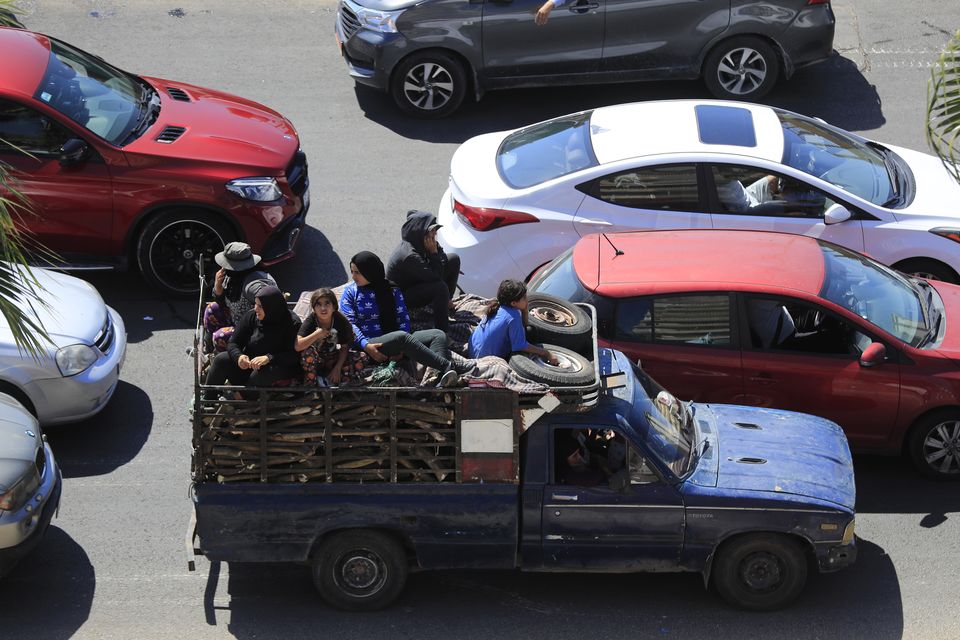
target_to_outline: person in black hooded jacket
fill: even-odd
[[[206,378],[206,385],[222,385],[228,381],[234,385],[259,386],[270,386],[280,380],[297,378],[301,375],[299,355],[295,350],[297,334],[300,327],[300,318],[288,309],[283,295],[277,287],[269,285],[260,289],[256,295],[254,308],[242,317],[230,339],[227,351],[219,354],[215,357]]]
[[[387,264],[386,277],[400,288],[408,307],[428,307],[432,308],[435,328],[445,331],[449,328],[448,314],[450,303],[456,290],[460,267],[460,257],[453,253],[446,254],[436,239],[437,231],[441,226],[434,215],[424,211],[410,210],[401,229],[402,240],[392,254]]]

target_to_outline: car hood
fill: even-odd
[[[230,94],[183,83],[154,78],[143,78],[157,90],[161,99],[161,110],[157,120],[141,137],[123,148],[132,164],[147,162],[150,157],[167,159],[171,158],[241,165],[262,174],[276,176],[282,173],[299,147],[299,138],[291,122],[275,111],[261,104]],[[157,137],[168,127],[182,127],[186,130],[171,143],[158,142]],[[181,90],[189,101],[174,99],[168,90],[172,88]]]
[[[847,441],[840,427],[826,419],[794,412],[728,405],[708,405],[714,415],[717,435],[718,489],[792,494],[827,501],[854,510],[855,491],[852,461]]]
[[[5,394],[0,393],[0,494],[9,489],[24,476],[30,465],[34,464],[42,442],[40,432],[35,420],[19,403]]]
[[[46,302],[46,306],[34,304],[32,314],[42,325],[57,348],[78,343],[91,344],[98,335],[107,319],[107,307],[94,287],[88,283],[75,277],[41,268],[31,269],[42,289],[39,296]],[[0,341],[13,344],[12,335],[6,322],[0,316]]]
[[[466,141],[456,151],[451,161],[451,178],[457,191],[463,195],[470,206],[500,206],[500,204],[491,205],[490,203],[500,203],[517,193],[501,179],[497,166],[497,152],[503,139],[511,132],[495,132],[477,136]]]
[[[942,301],[944,310],[944,316],[940,330],[941,337],[934,351],[938,354],[947,357],[960,364],[960,286],[938,281],[931,280],[930,283],[939,295]]]
[[[934,218],[942,218],[944,224],[960,225],[960,211],[957,207],[957,203],[960,199],[960,186],[937,157],[913,150],[890,146],[890,148],[903,158],[909,166],[916,182],[915,197],[908,207],[894,210],[894,216],[907,222],[913,217]],[[929,226],[937,226],[935,222]]]

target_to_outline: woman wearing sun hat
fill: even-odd
[[[215,301],[208,304],[204,312],[204,325],[208,351],[220,352],[225,351],[236,322],[252,309],[256,295],[265,286],[276,286],[275,280],[266,272],[256,268],[262,257],[253,253],[249,245],[242,242],[230,242],[214,258],[216,263],[221,267],[215,275],[213,290]]]

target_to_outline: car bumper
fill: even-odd
[[[23,557],[32,551],[39,543],[58,509],[62,490],[62,477],[49,445],[44,445],[46,462],[43,481],[31,500],[17,512],[3,512],[0,516],[0,576],[4,575]]]
[[[820,571],[825,573],[839,570],[849,566],[855,562],[857,555],[857,549],[855,541],[845,545],[837,545],[825,546],[818,549],[818,562]]]
[[[119,380],[119,375],[125,359],[127,342],[125,325],[120,315],[114,309],[107,307],[112,319],[114,335],[113,342],[100,359],[86,370],[74,376],[39,379],[25,385],[25,390],[37,411],[39,423],[45,426],[84,420],[100,412],[111,399]]]
[[[788,29],[780,36],[780,40],[785,59],[785,74],[788,78],[797,69],[825,60],[832,55],[835,30],[835,18],[830,3],[809,6],[802,10]]]
[[[349,35],[342,22],[342,6],[338,6],[338,17],[335,22],[335,38],[348,69],[349,75],[358,83],[383,91],[389,90],[390,74],[402,54],[410,51],[405,37],[398,33],[381,33],[361,28]]]

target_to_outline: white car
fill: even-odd
[[[870,141],[815,119],[767,106],[735,102],[682,100],[624,104],[576,113],[516,130],[479,135],[462,144],[452,159],[449,187],[439,206],[440,245],[460,255],[463,275],[459,281],[465,291],[492,297],[503,278],[524,279],[587,234],[640,229],[705,228],[772,230],[822,238],[863,253],[905,272],[960,284],[960,187],[937,157]]]
[[[19,400],[37,419],[42,426],[78,421],[94,415],[103,409],[115,391],[126,352],[126,335],[124,322],[115,310],[106,305],[95,288],[87,282],[65,274],[34,267],[33,272],[43,289],[42,298],[48,303],[46,307],[35,306],[35,316],[53,341],[45,344],[46,352],[38,360],[19,352],[5,319],[0,316],[0,390]]]

